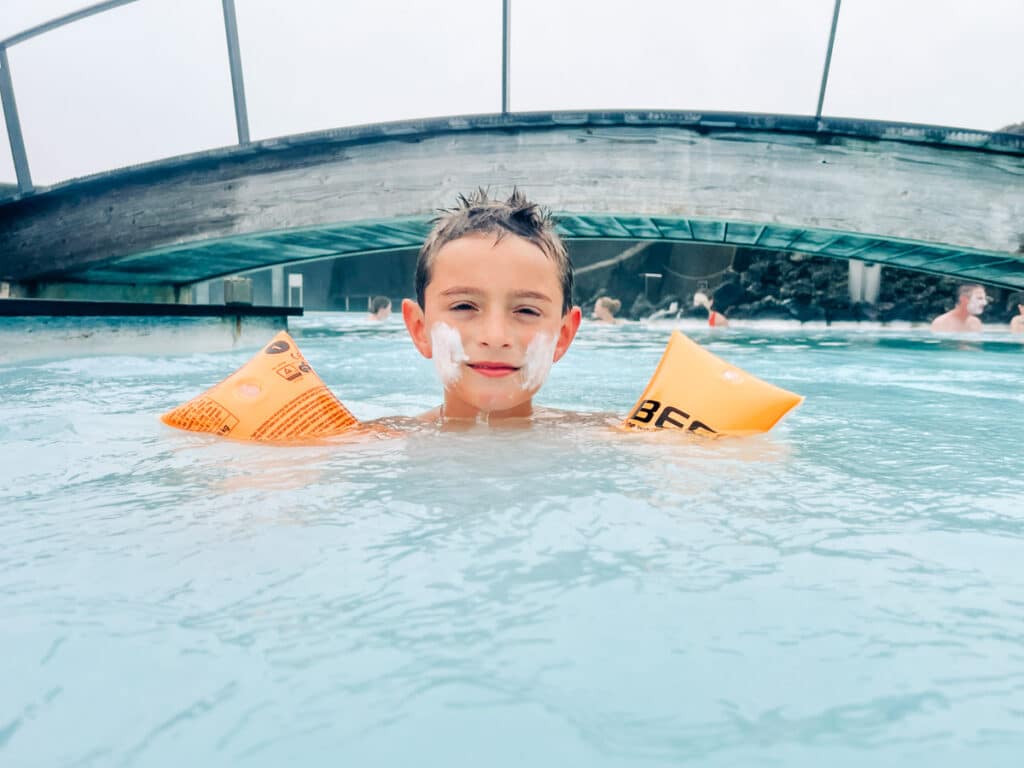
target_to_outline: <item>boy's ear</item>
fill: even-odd
[[[554,361],[555,363],[565,354],[572,342],[581,324],[582,313],[580,307],[574,306],[566,314],[563,318],[555,348]]]
[[[402,299],[402,315],[409,334],[418,351],[426,358],[432,358],[432,348],[429,334],[426,330],[424,312],[417,302],[409,299]]]

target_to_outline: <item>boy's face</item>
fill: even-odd
[[[532,396],[542,385],[550,365],[565,354],[581,322],[578,306],[562,316],[563,293],[556,265],[541,249],[524,239],[509,233],[499,240],[493,235],[476,233],[445,244],[434,256],[429,284],[425,288],[423,309],[414,301],[403,301],[403,316],[414,343],[425,357],[434,358],[445,386],[445,417],[472,418],[481,412],[501,416],[528,416],[532,410]]]

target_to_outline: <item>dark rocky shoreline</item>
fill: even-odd
[[[582,280],[577,299],[583,299],[584,309],[589,313],[597,296],[610,295],[622,300],[624,309],[620,314],[631,319],[642,319],[677,302],[683,317],[705,317],[706,310],[693,307],[693,296],[699,289],[713,296],[715,309],[734,319],[782,319],[830,323],[854,321],[887,322],[897,321],[925,323],[955,306],[957,289],[963,280],[888,267],[882,268],[879,295],[876,304],[851,303],[849,295],[849,267],[845,260],[747,248],[736,248],[729,267],[704,281],[693,275],[689,280],[659,280],[656,290],[645,287],[637,275],[643,271],[658,272],[657,254],[628,270],[609,270],[602,280]],[[986,285],[991,301],[981,320],[988,324],[1008,323],[1017,312],[1017,302],[1024,303],[1024,294]]]

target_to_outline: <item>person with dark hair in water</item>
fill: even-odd
[[[369,319],[380,321],[385,320],[390,316],[392,304],[390,299],[384,296],[376,296],[371,299]]]
[[[1024,303],[1018,303],[1017,306],[1018,310],[1018,314],[1011,319],[1009,326],[1010,332],[1017,334],[1024,334]],[[1024,294],[1021,294],[1019,298],[1019,302],[1024,302]]]

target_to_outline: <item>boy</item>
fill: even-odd
[[[460,195],[457,206],[441,214],[419,253],[415,278],[416,301],[403,300],[402,315],[414,344],[424,357],[433,359],[444,388],[444,403],[421,417],[432,420],[485,420],[490,423],[533,416],[532,398],[543,384],[551,365],[565,354],[581,323],[581,309],[572,304],[573,271],[570,259],[549,214],[516,190],[506,201],[491,200],[483,189],[467,198]]]

